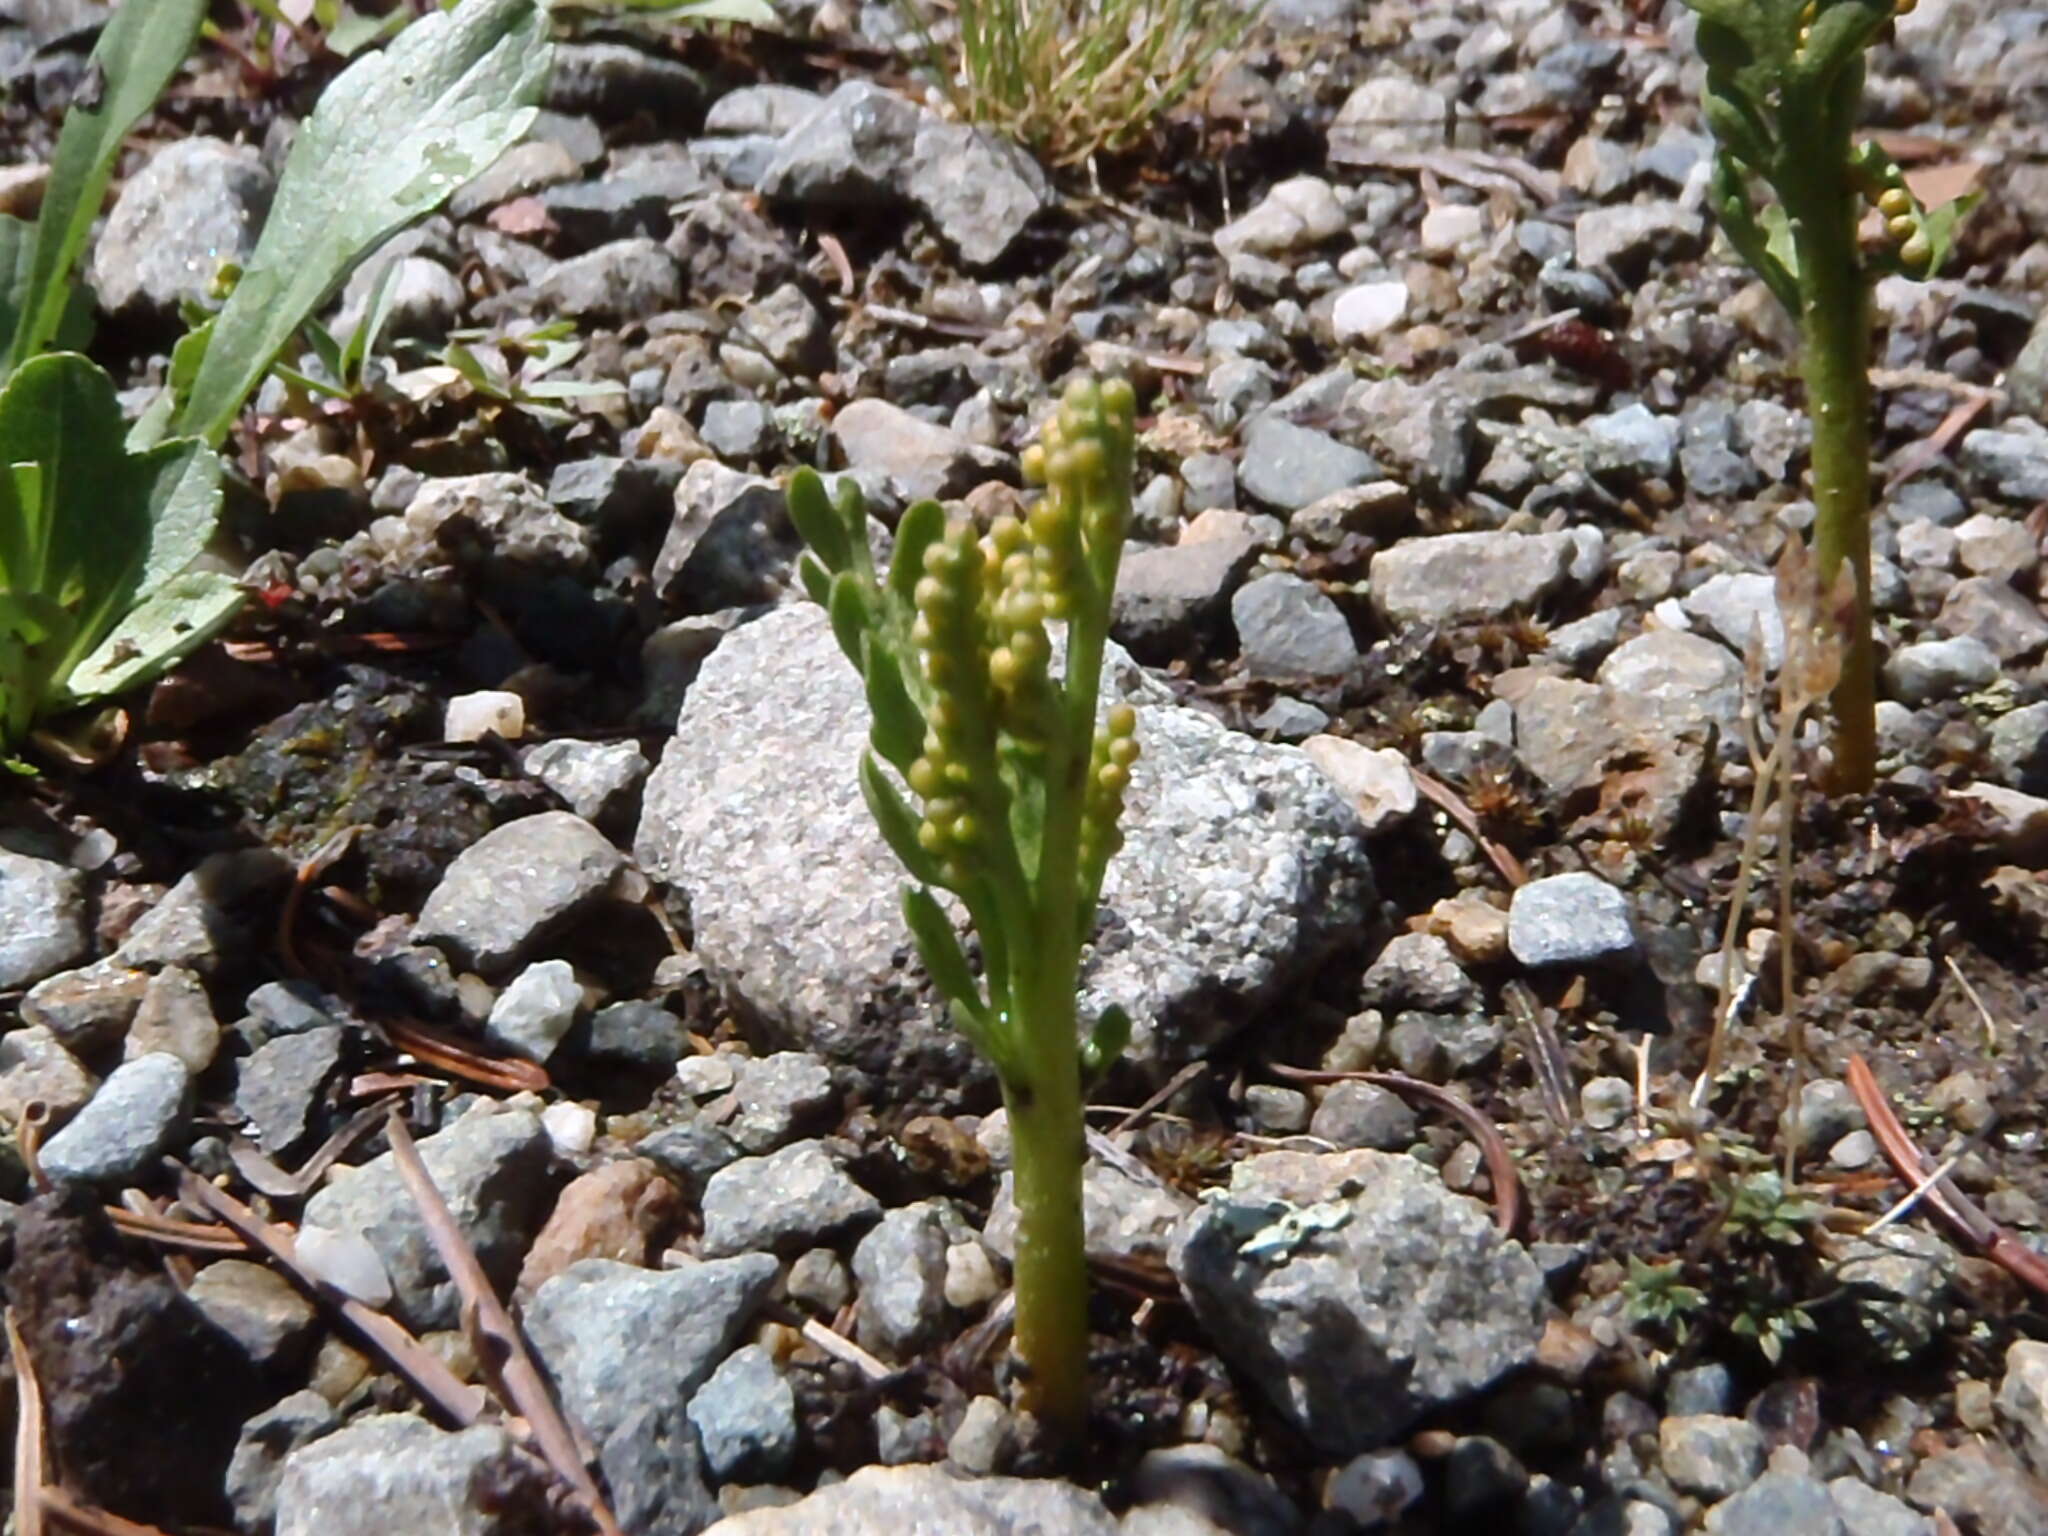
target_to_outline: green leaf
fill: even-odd
[[[830,598],[831,575],[816,557],[807,550],[798,560],[798,576],[808,595],[821,607],[828,607]]]
[[[1957,233],[1963,220],[1984,199],[1983,191],[1974,191],[1926,212],[1920,222],[1920,230],[1928,239],[1932,251],[1924,276],[1928,278],[1938,276],[1954,249]]]
[[[349,6],[343,9],[337,19],[325,32],[323,42],[330,51],[344,59],[350,58],[363,49],[394,35],[406,25],[409,16],[405,10],[399,9],[381,17],[359,12]]]
[[[60,693],[60,702],[66,706],[91,702],[153,679],[219,633],[240,609],[245,596],[240,586],[228,575],[210,572],[189,572],[170,581],[125,616],[71,674]]]
[[[849,570],[839,572],[832,580],[827,608],[835,638],[848,659],[864,674],[866,670],[866,641],[874,631],[875,619],[866,582],[859,573]]]
[[[845,526],[833,504],[822,478],[815,470],[806,467],[798,469],[791,477],[786,494],[790,517],[800,536],[828,570],[835,572],[847,569],[851,560],[850,544]]]
[[[28,301],[29,269],[35,238],[35,226],[11,215],[0,214],[0,379],[6,375],[5,361],[21,323]]]
[[[207,0],[152,0],[147,4],[123,5],[107,20],[90,59],[106,85],[96,107],[73,106],[65,116],[38,219],[18,324],[13,328],[1,376],[22,366],[28,359],[57,341],[77,300],[70,276],[102,203],[124,137],[152,106],[187,57],[207,7]]]
[[[942,507],[935,501],[925,500],[916,503],[906,510],[898,524],[889,573],[889,586],[906,604],[914,601],[915,586],[924,573],[923,563],[926,550],[945,534],[946,517]]]
[[[545,14],[535,0],[467,0],[453,12],[430,15],[409,26],[386,50],[357,60],[324,91],[314,112],[297,134],[261,238],[215,325],[215,333],[179,419],[180,431],[217,444],[284,344],[367,250],[435,207],[523,135],[538,108],[550,60]]]
[[[33,592],[0,591],[0,727],[9,746],[22,740],[43,709],[49,695],[52,657],[69,648],[76,630],[69,615],[49,599]]]
[[[865,673],[866,694],[872,718],[870,738],[876,752],[900,770],[906,770],[921,752],[926,722],[911,698],[895,655],[871,641]]]
[[[952,923],[929,890],[922,886],[905,886],[902,892],[902,910],[927,970],[938,989],[949,999],[985,1017],[987,1009],[978,983],[966,959]]]
[[[938,860],[921,846],[917,834],[919,822],[885,775],[878,758],[864,751],[860,768],[860,785],[864,799],[885,841],[913,878],[924,885],[944,887],[947,883]]]
[[[1122,1055],[1128,1045],[1131,1034],[1131,1022],[1125,1010],[1120,1005],[1110,1004],[1100,1015],[1086,1040],[1081,1044],[1081,1069],[1084,1083],[1092,1085],[1100,1080]]]

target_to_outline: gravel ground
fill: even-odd
[[[928,104],[889,7],[781,0],[776,34],[588,26],[562,43],[548,107],[525,142],[353,276],[328,319],[346,329],[391,268],[393,317],[360,389],[331,402],[270,382],[236,432],[228,543],[256,599],[231,634],[129,707],[126,741],[91,767],[51,762],[0,810],[0,1102],[5,1294],[42,1396],[53,1483],[79,1503],[169,1531],[526,1533],[580,1528],[528,1408],[497,1406],[501,1330],[475,1320],[435,1236],[456,1229],[519,1322],[627,1533],[1675,1533],[1816,1536],[2048,1533],[2048,1176],[2041,1104],[2048,863],[2048,13],[2006,0],[1923,0],[1871,57],[1868,126],[1927,188],[1985,190],[1947,275],[1878,287],[1880,783],[1853,800],[1800,792],[1792,838],[1794,996],[1778,982],[1780,824],[1760,827],[1723,1073],[1695,1094],[1726,972],[1720,954],[1786,637],[1771,572],[1812,521],[1789,322],[1711,229],[1691,18],[1678,3],[1274,0],[1236,63],[1141,151],[1062,174]],[[1103,1091],[1086,1183],[1097,1389],[1086,1453],[1060,1462],[1021,1411],[1000,1328],[1014,1233],[1006,1132],[988,1073],[945,1028],[898,923],[895,870],[857,795],[861,692],[799,588],[778,479],[801,463],[854,477],[884,524],[927,495],[987,517],[1017,499],[1017,454],[1062,379],[1086,367],[1137,385],[1143,482],[1108,669],[1146,744],[1084,987],[1134,1017],[1134,1053]],[[146,404],[178,314],[260,222],[292,126],[332,69],[286,57],[269,77],[207,49],[134,145],[90,260],[102,358]],[[0,3],[5,160],[47,157],[99,7]],[[296,1258],[176,1251],[135,1233],[153,1215],[214,1222],[224,1195],[291,1231]],[[1879,1229],[1908,1187],[1888,1160],[1884,1104],[1948,1182]],[[397,1109],[449,1211],[429,1219],[385,1127]],[[1812,1061],[1792,1098],[1792,1019]]]

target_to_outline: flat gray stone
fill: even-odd
[[[823,1488],[791,1505],[750,1510],[721,1520],[706,1536],[1105,1536],[1136,1535],[1136,1525],[1123,1525],[1109,1514],[1097,1495],[1063,1481],[1001,1477],[964,1479],[935,1466],[867,1466],[842,1482]],[[1183,1528],[1179,1536],[1210,1536]]]
[[[527,1248],[550,1208],[555,1181],[550,1175],[551,1147],[538,1117],[528,1110],[483,1108],[464,1115],[451,1126],[417,1143],[423,1163],[490,1280],[503,1292],[509,1291]],[[417,1332],[458,1326],[459,1297],[389,1152],[358,1168],[340,1170],[306,1203],[306,1222],[363,1237],[380,1257],[394,1289],[393,1313]]]
[[[1255,578],[1237,590],[1229,605],[1246,669],[1252,676],[1288,680],[1342,677],[1357,664],[1359,653],[1347,619],[1334,602],[1315,585],[1291,573],[1275,571]]]
[[[1371,454],[1341,442],[1326,433],[1291,423],[1272,415],[1262,415],[1253,422],[1246,436],[1237,477],[1245,492],[1264,505],[1289,512],[1307,507],[1329,495],[1381,478],[1383,472]]]
[[[391,1536],[398,1532],[433,1532],[437,1536],[522,1536],[548,1527],[553,1475],[543,1463],[520,1450],[503,1427],[482,1424],[459,1432],[442,1431],[413,1414],[380,1414],[367,1417],[291,1453],[285,1461],[276,1499],[276,1536]]]
[[[41,1148],[41,1166],[53,1182],[118,1186],[155,1172],[156,1162],[188,1123],[192,1076],[182,1060],[158,1051],[124,1063],[108,1076],[87,1104]]]
[[[414,931],[415,940],[442,945],[461,963],[489,975],[509,972],[540,942],[605,894],[625,863],[624,855],[591,825],[569,812],[546,812],[516,820],[485,835],[453,860],[426,902]]]
[[[704,1225],[702,1252],[713,1258],[757,1252],[795,1253],[827,1242],[851,1228],[873,1222],[881,1213],[880,1201],[852,1180],[815,1139],[793,1144],[767,1156],[740,1159],[714,1172],[707,1180],[701,1202]]]
[[[1531,881],[1515,890],[1509,910],[1509,947],[1516,960],[1528,967],[1605,965],[1625,960],[1635,953],[1637,941],[1626,893],[1589,872],[1572,872]]]
[[[24,988],[86,959],[91,953],[91,937],[87,924],[85,876],[82,872],[54,862],[0,849],[0,989]]]
[[[1577,546],[1570,533],[1524,534],[1488,530],[1410,538],[1373,555],[1367,579],[1372,603],[1390,627],[1467,624],[1499,619],[1516,612],[1530,612],[1568,583]]]

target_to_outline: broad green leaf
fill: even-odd
[[[77,300],[70,276],[101,205],[124,136],[153,105],[189,53],[207,7],[207,0],[151,0],[117,8],[102,30],[90,60],[106,83],[99,103],[92,107],[76,104],[67,112],[53,159],[30,258],[20,322],[13,330],[1,374],[18,369],[32,356],[56,343]]]
[[[524,134],[537,110],[551,60],[543,8],[533,0],[467,0],[452,12],[430,15],[409,26],[386,50],[359,59],[328,87],[292,146],[268,220],[239,282],[216,321],[214,335],[179,419],[179,431],[217,444],[284,344],[365,253],[391,234],[436,207]]]
[[[40,463],[0,464],[0,590],[30,591],[40,579],[49,510]]]
[[[190,572],[173,579],[123,618],[103,641],[73,670],[63,688],[60,700],[66,706],[91,702],[153,679],[221,631],[241,607],[245,594],[229,575],[210,572]]]
[[[943,872],[938,860],[921,846],[917,833],[919,820],[910,810],[886,776],[877,757],[864,751],[859,772],[859,780],[864,800],[884,839],[913,879],[930,886],[945,886]]]
[[[822,479],[815,470],[805,467],[792,474],[786,494],[786,499],[792,522],[805,542],[827,569],[836,572],[847,568],[852,557],[845,527],[833,504]]]
[[[906,886],[902,893],[902,910],[929,975],[944,996],[983,1015],[987,1012],[979,986],[966,959],[952,923],[929,890],[922,886]]]
[[[126,450],[126,429],[110,379],[95,364],[77,354],[57,353],[30,359],[0,390],[0,464],[37,467],[33,495],[15,494],[4,510],[13,525],[5,537],[14,594],[35,594],[62,607],[74,627],[50,665],[57,685],[137,604],[170,583],[205,546],[216,524],[220,497],[218,456],[190,439],[171,441],[137,454]],[[11,483],[19,493],[30,483],[17,468]]]
[[[922,750],[925,724],[906,687],[900,666],[889,653],[879,653],[871,644],[866,674],[866,694],[872,719],[870,738],[876,752],[899,769],[905,771]]]
[[[928,500],[916,503],[906,510],[898,524],[889,575],[890,588],[906,603],[913,602],[916,584],[924,573],[923,561],[926,550],[945,533],[946,519],[943,509],[937,502]]]
[[[327,48],[342,59],[350,58],[363,49],[396,34],[408,21],[408,13],[401,8],[381,17],[357,11],[351,7],[345,7],[325,33],[323,40]]]
[[[24,738],[50,696],[52,658],[69,647],[75,630],[69,615],[48,599],[32,592],[0,591],[0,730],[5,732],[4,746],[10,749]]]
[[[29,264],[33,254],[35,226],[11,215],[0,214],[0,379],[5,377],[5,362],[27,306]]]

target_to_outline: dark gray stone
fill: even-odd
[[[40,1166],[55,1184],[82,1183],[117,1187],[155,1172],[157,1160],[186,1129],[190,1116],[191,1074],[183,1062],[166,1052],[153,1052],[122,1064],[109,1075],[85,1106],[41,1148]]]
[[[230,1463],[226,1481],[226,1493],[233,1510],[237,1529],[251,1536],[274,1529],[277,1495],[285,1460],[292,1452],[341,1426],[341,1415],[316,1391],[304,1389],[294,1392],[246,1422]]]
[[[1279,679],[1341,678],[1357,665],[1359,654],[1348,621],[1334,602],[1313,584],[1290,573],[1273,571],[1240,587],[1231,599],[1230,610],[1246,669],[1252,676]]]
[[[423,908],[413,934],[419,940],[442,945],[461,962],[489,975],[509,973],[535,946],[604,895],[626,862],[623,855],[590,824],[569,812],[546,812],[511,822],[488,833],[453,860]]]
[[[750,1343],[729,1355],[690,1398],[687,1413],[699,1436],[707,1467],[716,1481],[773,1482],[784,1473],[798,1446],[799,1430],[794,1393],[764,1348]]]
[[[346,1031],[335,1025],[325,1025],[267,1041],[238,1065],[235,1106],[248,1121],[259,1147],[274,1157],[295,1151],[314,1123],[315,1112],[322,1107],[322,1090],[340,1065]]]
[[[816,1140],[798,1142],[767,1156],[741,1158],[710,1176],[701,1201],[704,1226],[702,1252],[713,1258],[756,1252],[794,1253],[833,1239],[849,1229],[873,1222],[881,1213],[880,1203],[851,1179]]]

